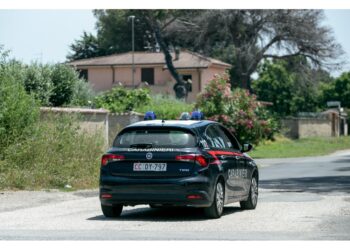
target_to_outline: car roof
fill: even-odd
[[[212,123],[216,123],[217,122],[206,120],[145,120],[147,121],[142,121],[134,123],[126,127],[126,128],[147,127],[170,127],[174,128],[174,127],[190,129],[194,129],[200,127],[207,126],[207,125]]]

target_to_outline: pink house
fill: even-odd
[[[117,54],[73,61],[68,63],[79,71],[82,77],[86,78],[96,92],[106,91],[117,85],[122,85],[126,87],[141,87],[148,86],[152,93],[159,93],[167,95],[175,95],[173,88],[175,81],[172,77],[166,65],[163,53],[151,52],[134,52],[134,86],[132,82],[132,52],[127,53]],[[215,74],[221,74],[231,67],[231,65],[215,59],[206,57],[183,49],[178,55],[173,54],[173,63],[175,67],[184,80],[192,80],[192,89],[188,95],[187,102],[194,102],[197,94],[202,91],[207,83],[212,79]]]

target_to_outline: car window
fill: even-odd
[[[227,144],[220,134],[215,128],[215,126],[211,125],[212,126],[208,126],[204,134],[204,138],[210,148],[214,148],[223,149],[227,148]]]
[[[214,128],[217,133],[219,138],[221,138],[221,139],[224,143],[226,149],[232,149],[233,147],[232,143],[225,133],[221,128],[220,126],[215,125]]]
[[[220,128],[221,133],[224,133],[225,137],[229,142],[230,145],[228,146],[232,149],[234,149],[240,151],[241,147],[239,143],[235,137],[225,128],[222,126],[218,126],[219,130]]]
[[[168,130],[162,129],[164,130],[144,129],[138,129],[136,130],[127,131],[117,136],[113,144],[114,147],[129,147],[135,144],[152,144],[152,147],[173,147],[177,148],[186,147],[195,147],[196,143],[195,136],[188,132],[180,130]]]

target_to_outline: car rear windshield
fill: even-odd
[[[117,136],[113,144],[114,147],[121,147],[125,148],[136,147],[144,147],[148,148],[155,147],[177,148],[190,147],[195,147],[196,143],[195,136],[189,132],[181,130],[177,130],[173,129],[168,130],[162,129],[163,130],[147,129],[141,129],[135,130],[127,131]]]

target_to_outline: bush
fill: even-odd
[[[54,106],[60,106],[68,104],[72,101],[74,85],[80,80],[75,70],[70,67],[66,65],[60,64],[53,65],[51,74],[51,78],[53,86],[52,92],[49,99],[50,103]]]
[[[189,112],[193,110],[194,106],[193,104],[188,104],[183,101],[179,100],[174,97],[170,96],[154,95],[156,96],[152,96],[150,103],[147,105],[141,106],[137,109],[136,110],[137,112],[144,113],[148,111],[154,111],[156,114],[158,119],[178,119],[181,113],[184,112]]]
[[[39,116],[39,109],[33,97],[27,94],[23,86],[15,82],[16,76],[10,75],[8,75],[8,71],[0,73],[0,161],[3,157],[4,149],[8,146],[22,140],[31,133]]]
[[[0,45],[0,60],[1,64],[0,73],[0,77],[5,74],[10,77],[15,83],[24,86],[27,93],[32,94],[39,103],[43,106],[83,105],[87,105],[93,100],[94,94],[90,85],[85,81],[79,78],[78,74],[72,67],[62,64],[53,64],[55,65],[33,63],[29,65],[23,64],[15,60],[8,60],[9,53],[3,50]]]
[[[272,139],[274,134],[277,130],[277,122],[273,119],[262,105],[256,100],[256,96],[249,94],[248,90],[238,89],[231,91],[231,86],[227,75],[220,76],[216,75],[214,79],[207,85],[203,93],[200,93],[197,99],[196,106],[198,108],[204,113],[207,119],[218,121],[224,125],[234,134],[240,142],[249,142],[257,145],[262,139]]]
[[[24,80],[24,87],[28,93],[32,93],[37,100],[39,100],[40,104],[44,106],[50,106],[51,104],[49,100],[53,90],[53,85],[51,77],[52,67],[48,65],[42,65],[35,63],[23,68],[25,77]]]
[[[135,110],[137,108],[149,104],[150,100],[149,90],[144,88],[133,89],[129,89],[122,87],[115,87],[108,91],[103,93],[95,98],[94,103],[97,108],[104,108],[112,112],[122,112]]]
[[[72,101],[71,99],[70,105],[75,106],[91,106],[92,103],[94,99],[95,94],[91,87],[89,83],[81,79],[79,79],[74,85],[73,92]]]
[[[52,117],[37,124],[35,130],[23,140],[9,146],[6,150],[4,160],[0,164],[0,189],[10,188],[23,189],[62,188],[67,184],[71,185],[74,189],[83,188],[92,188],[97,187],[98,183],[99,166],[104,142],[100,133],[93,135],[81,132],[76,122],[78,118],[73,118],[66,116],[52,116]]]

